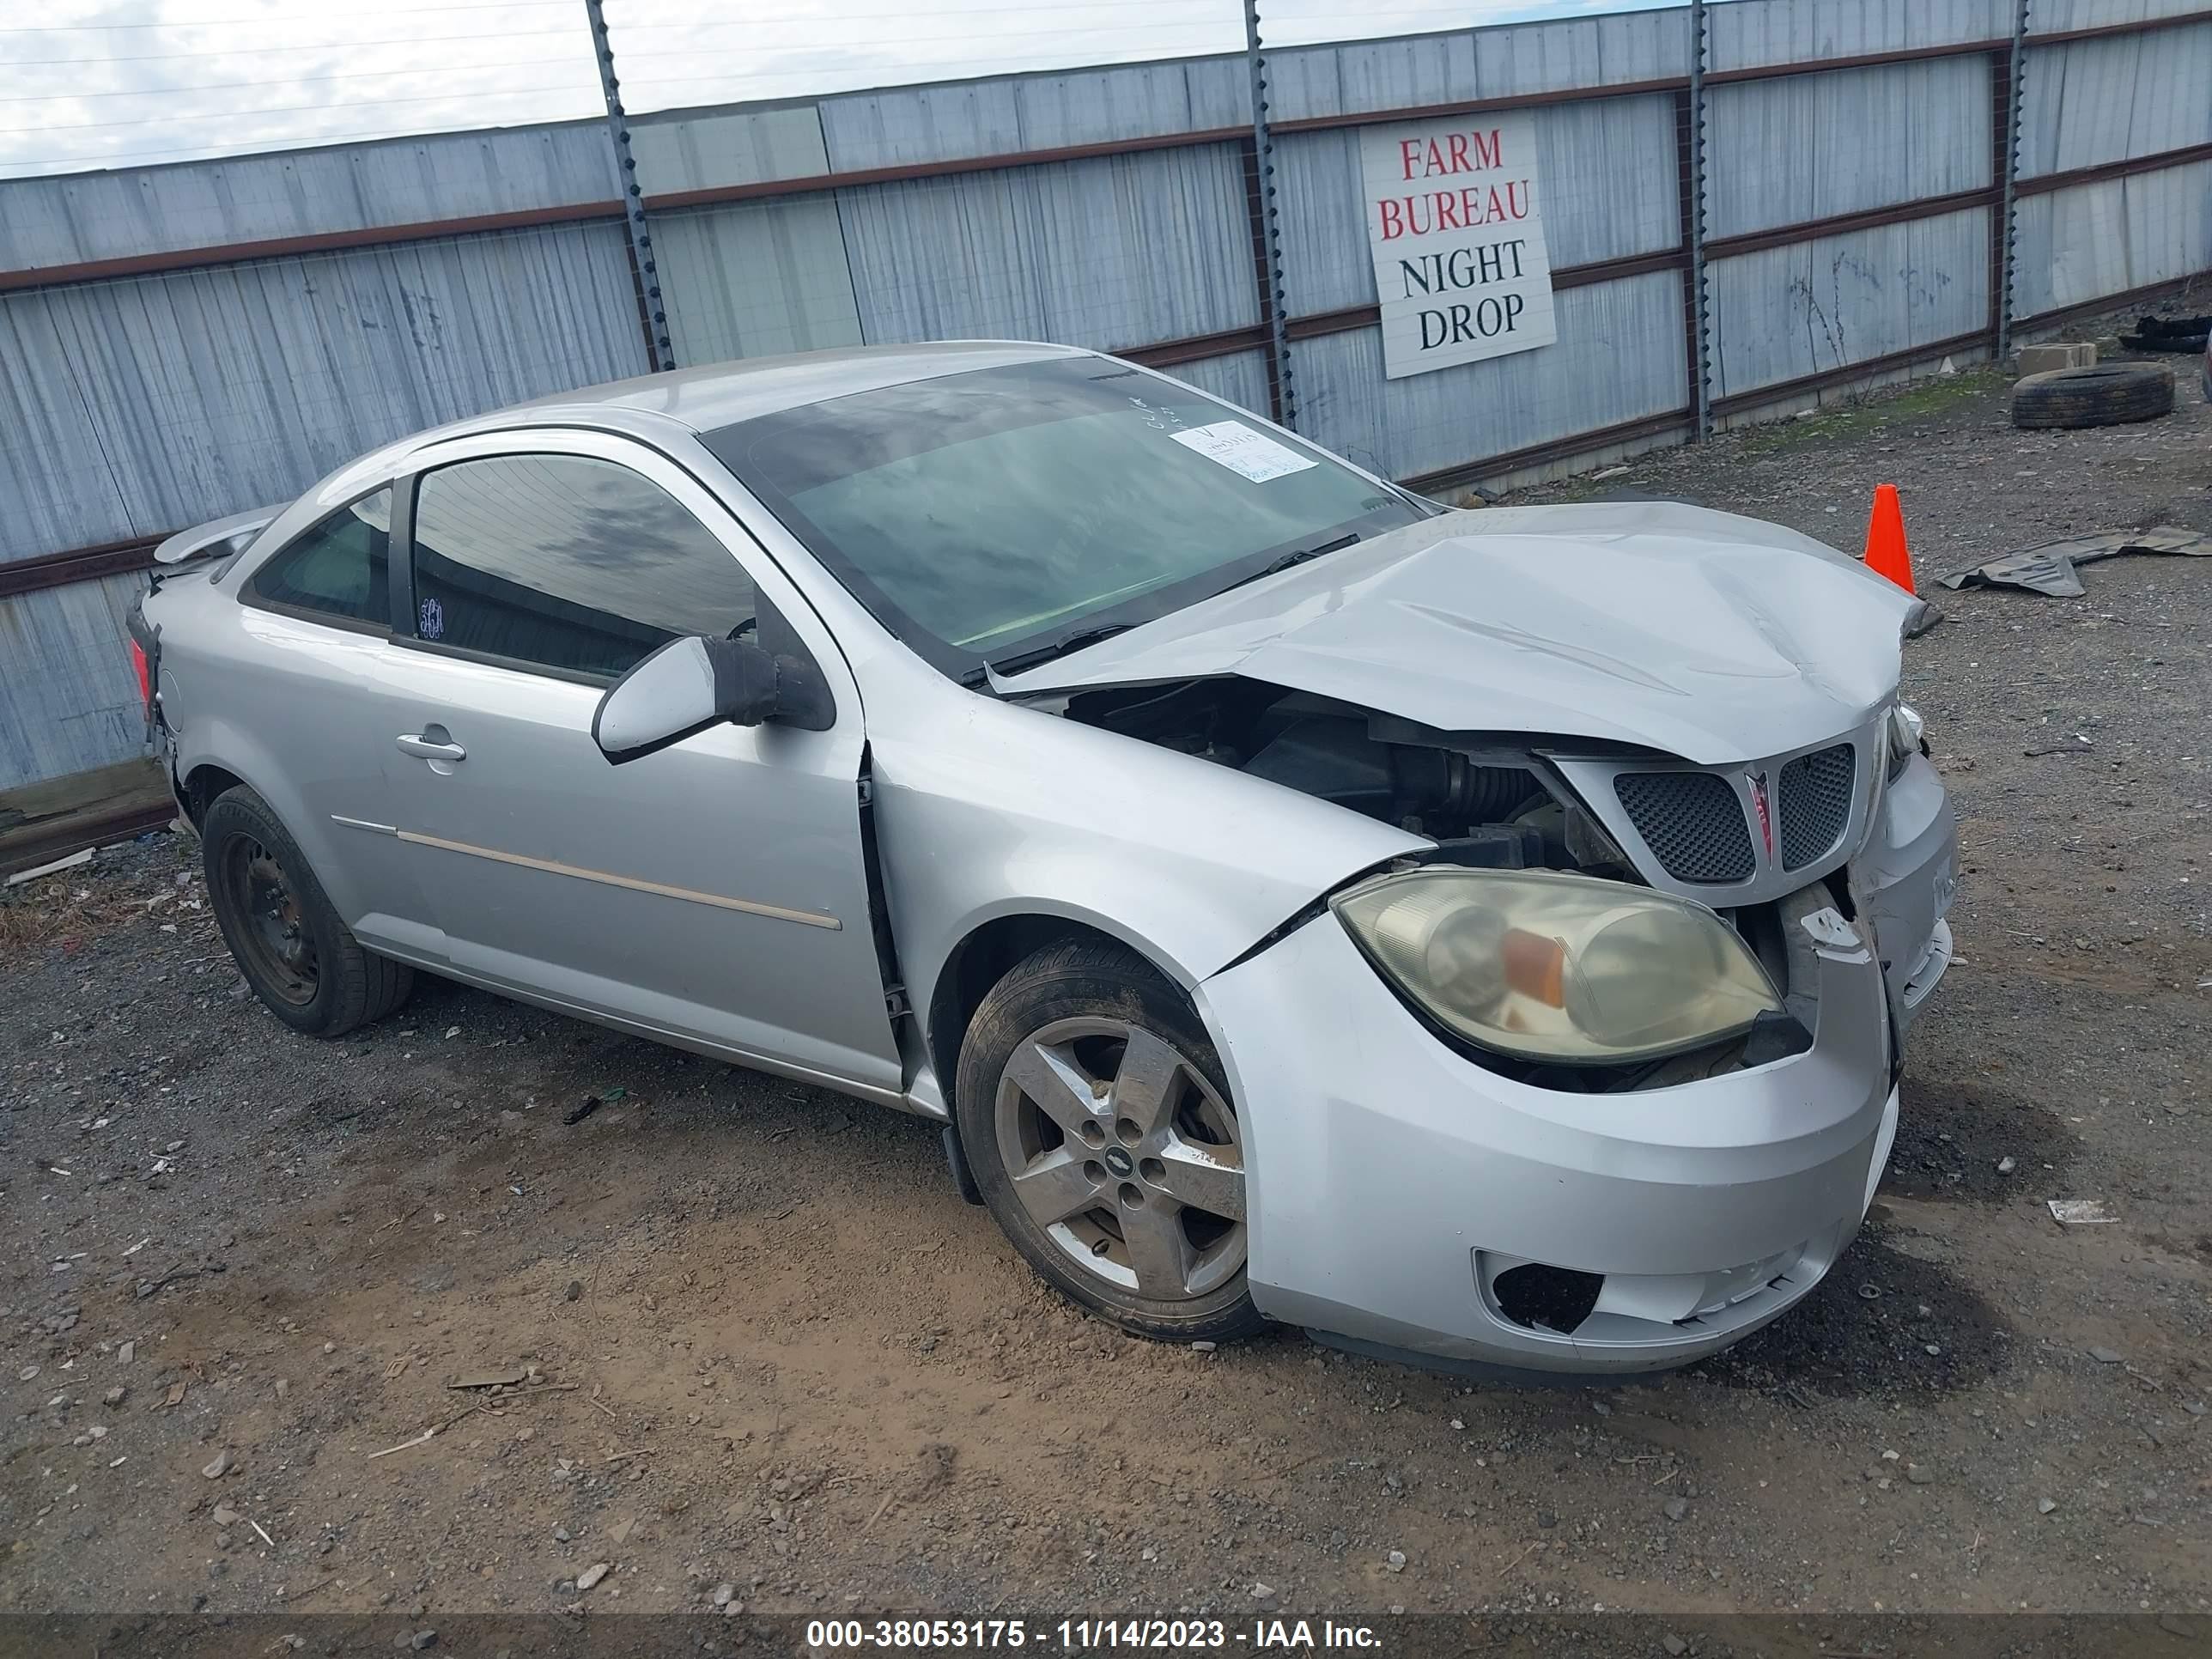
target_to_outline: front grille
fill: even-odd
[[[1622,772],[1613,783],[1620,804],[1668,874],[1680,882],[1716,884],[1743,881],[1754,872],[1753,852],[1744,808],[1727,779],[1710,772]]]
[[[1784,868],[1795,871],[1814,862],[1832,848],[1845,830],[1850,814],[1856,771],[1854,747],[1846,743],[1792,759],[1781,769],[1778,790],[1779,842]]]

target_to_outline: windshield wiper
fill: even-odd
[[[1273,559],[1261,569],[1229,584],[1217,592],[1224,592],[1352,545],[1361,540],[1360,533],[1353,532],[1310,548],[1291,550]]]
[[[989,670],[1000,674],[1013,674],[1128,630],[1134,623],[1117,623],[1077,628],[1042,645],[990,662]]]

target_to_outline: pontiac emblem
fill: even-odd
[[[1763,773],[1754,773],[1750,777],[1749,783],[1759,829],[1767,861],[1771,862],[1775,854],[1774,841],[1766,775]]]

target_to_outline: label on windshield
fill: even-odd
[[[1206,456],[1253,482],[1264,482],[1314,466],[1317,464],[1239,422],[1230,420],[1172,433],[1172,441]]]

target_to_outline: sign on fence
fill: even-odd
[[[1549,262],[1540,207],[1534,125],[1528,117],[1506,115],[1363,129],[1362,149],[1367,226],[1380,300],[1386,376],[1395,379],[1550,344],[1556,339]]]

